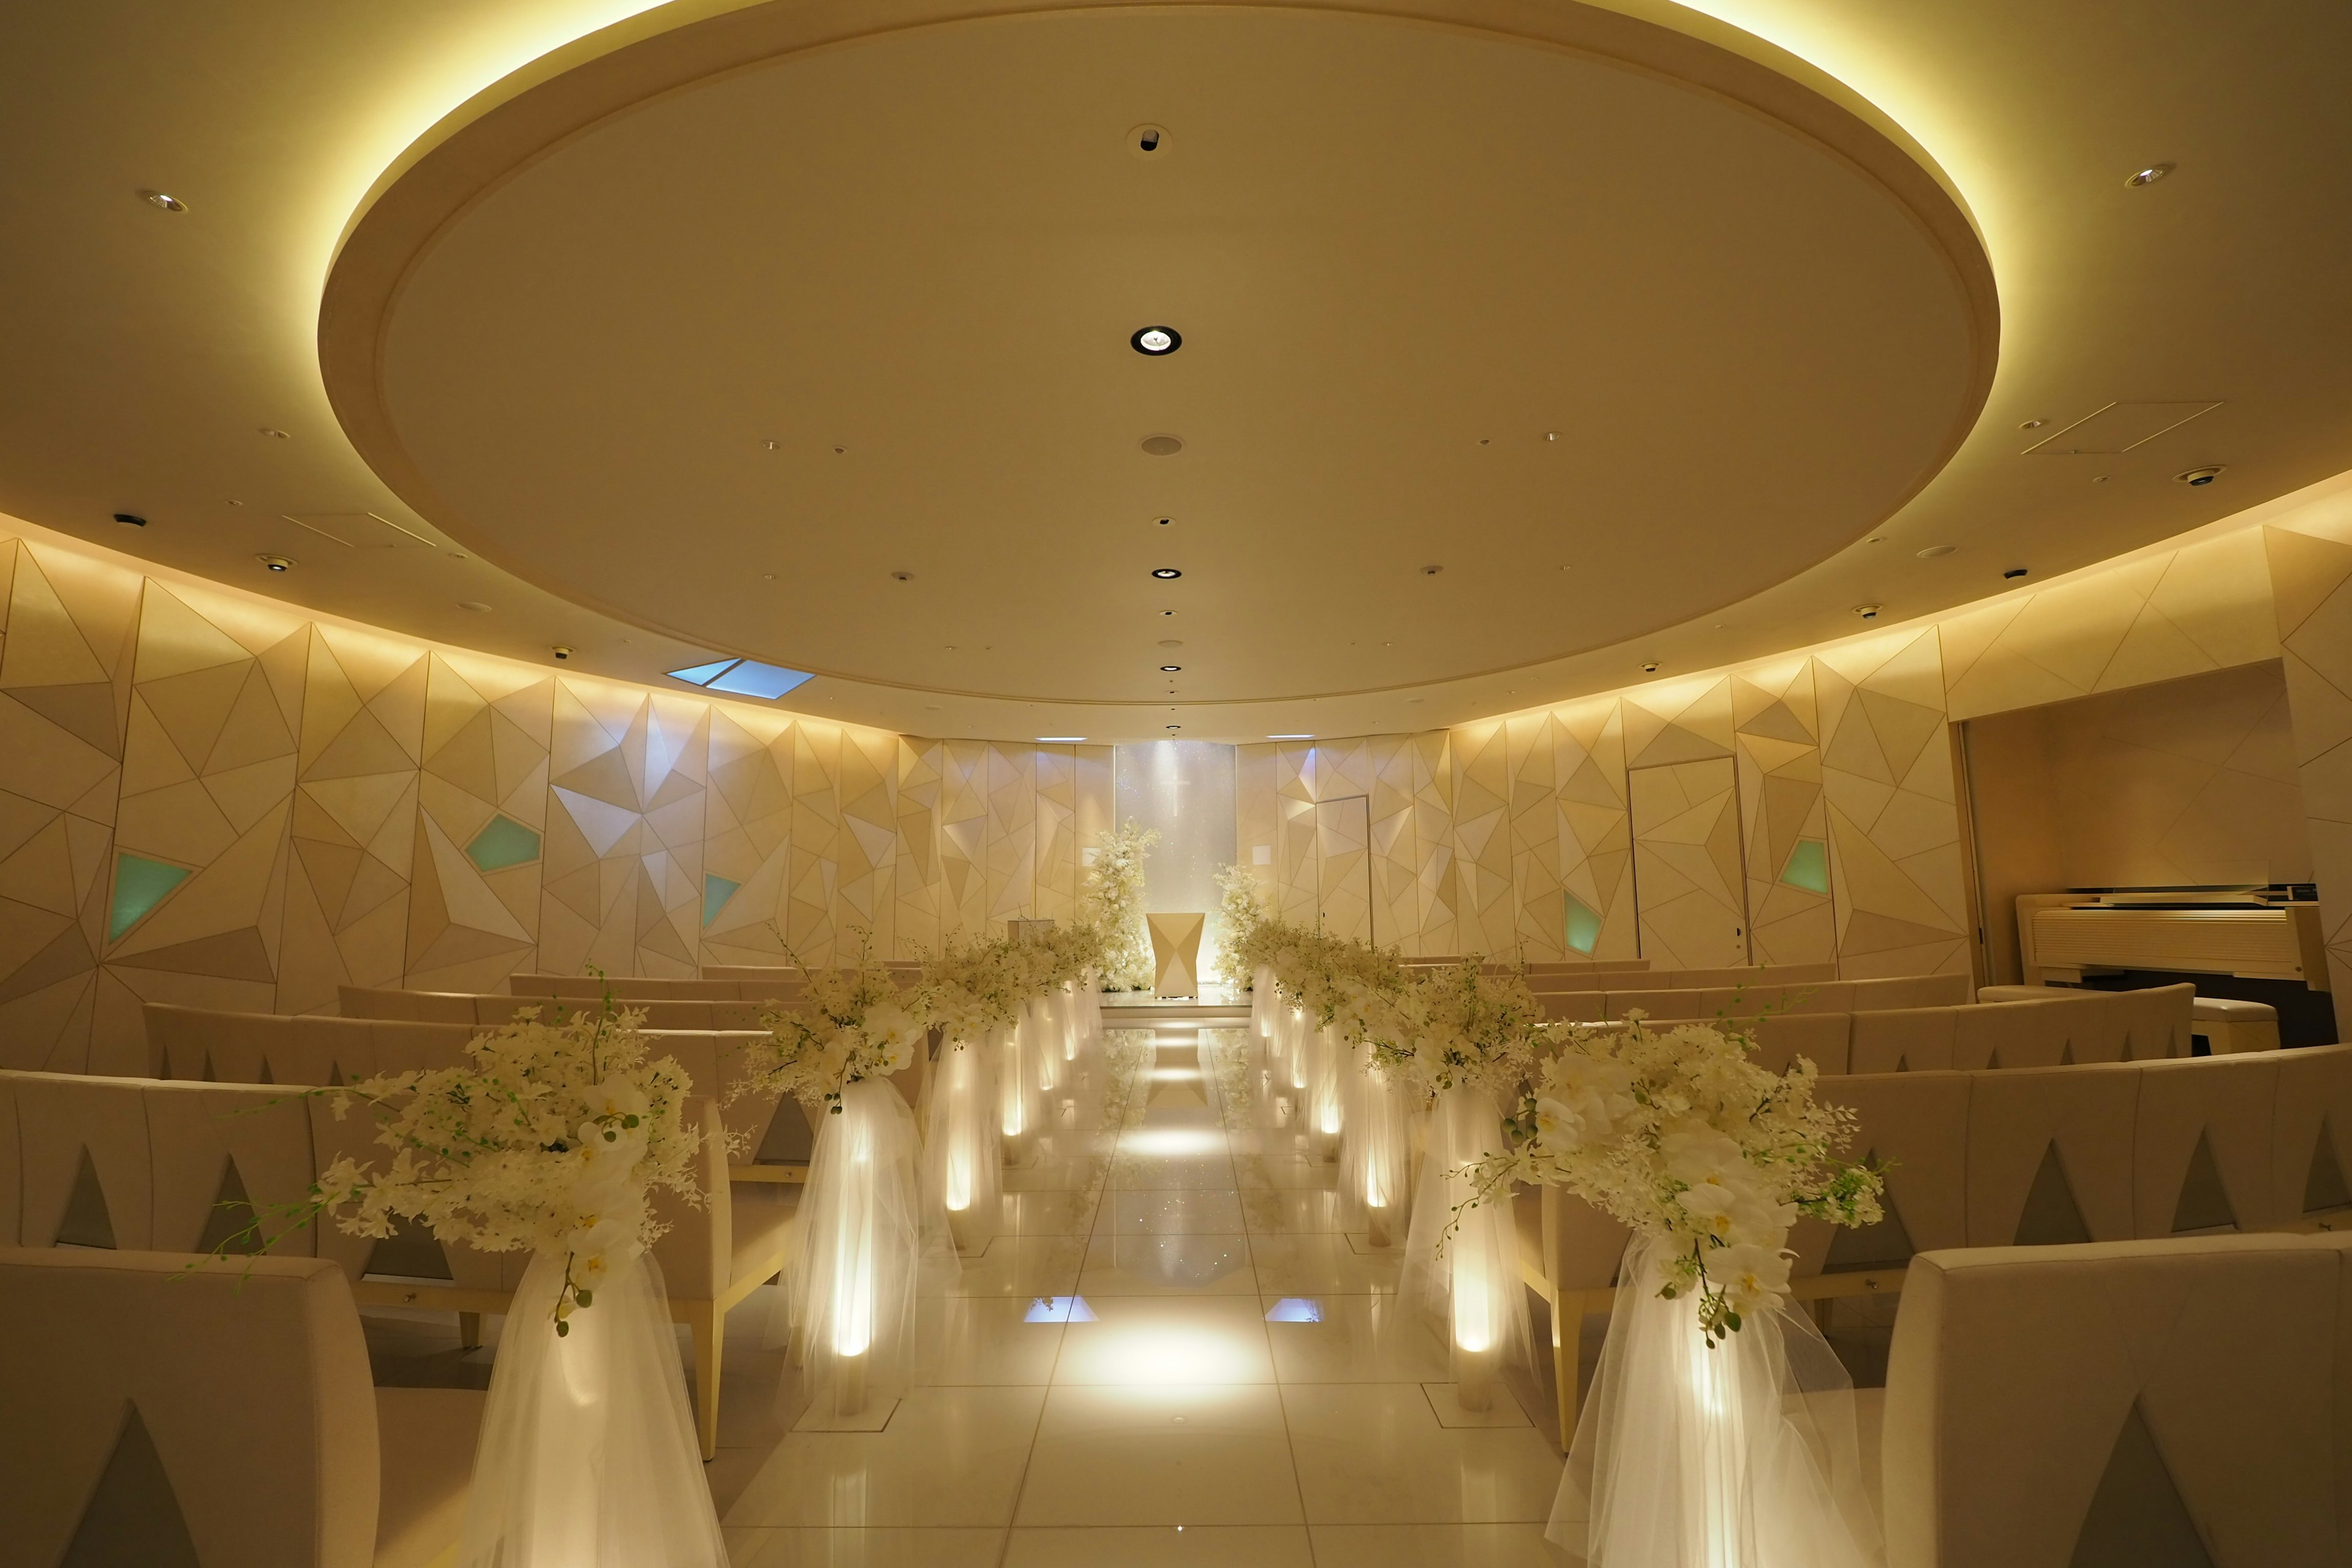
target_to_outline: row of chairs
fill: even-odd
[[[2194,986],[2184,984],[2131,992],[2064,994],[2040,1000],[1853,1013],[1787,1013],[1748,1020],[1742,1024],[1756,1042],[1756,1060],[1775,1071],[1784,1071],[1801,1056],[1825,1076],[1937,1070],[1982,1070],[2168,1058],[2197,1055]],[[1717,1025],[1717,1019],[1658,1019],[1649,1026],[1667,1030],[1685,1021]]]
[[[1657,986],[1537,993],[1549,1018],[1585,1021],[1622,1018],[1634,1007],[1654,1017],[1754,1016],[1759,1012],[1854,1013],[1962,1005],[1974,999],[1967,975],[1947,974],[1861,980],[1774,981],[1717,985]]]
[[[1864,1483],[1874,1484],[1895,1568],[1993,1568],[2071,1562],[2311,1565],[2339,1563],[2352,1488],[2339,1440],[2352,1415],[2352,1237],[2239,1237],[1924,1253],[1912,1263],[1884,1387],[1856,1393]],[[346,1277],[331,1264],[294,1258],[188,1271],[184,1256],[0,1249],[0,1363],[13,1419],[0,1426],[0,1511],[25,1562],[316,1563],[320,1568],[424,1568],[457,1544],[483,1400],[472,1390],[374,1388]]]
[[[519,1009],[536,1006],[551,1018],[557,1009],[592,1008],[600,1005],[602,993],[567,994],[430,992],[346,985],[339,986],[339,1010],[344,1017],[492,1025],[508,1023]],[[644,1014],[649,1029],[759,1030],[761,1012],[774,1001],[791,1002],[796,995],[757,1000],[636,995],[634,982],[625,987],[615,983],[615,1004]]]
[[[2297,1226],[2352,1204],[2340,1152],[2352,1138],[2352,1046],[2221,1056],[1979,1071],[1918,1070],[1822,1079],[1819,1097],[1854,1110],[1858,1127],[1849,1153],[1885,1163],[1887,1219],[1868,1229],[1844,1230],[1803,1221],[1790,1237],[1799,1296],[1813,1301],[1899,1291],[1912,1254],[1939,1248],[2142,1239],[2213,1229],[2265,1230]],[[1565,1432],[1573,1430],[1578,1348],[1585,1314],[1605,1310],[1628,1234],[1617,1222],[1557,1187],[1517,1194],[1523,1278],[1553,1309],[1555,1365]]]
[[[174,1080],[326,1087],[352,1082],[381,1073],[461,1066],[468,1041],[490,1024],[230,1013],[149,1002],[142,1011],[155,1077]],[[650,1030],[646,1034],[653,1054],[676,1057],[696,1089],[718,1100],[740,1166],[777,1166],[806,1161],[811,1142],[807,1118],[796,1108],[781,1108],[773,1097],[732,1094],[751,1049],[769,1037],[758,1030]]]
[[[481,1314],[503,1313],[529,1258],[443,1245],[425,1233],[376,1239],[349,1236],[332,1226],[282,1230],[273,1206],[299,1203],[336,1158],[388,1159],[364,1110],[338,1119],[324,1098],[266,1087],[0,1070],[0,1246],[69,1246],[187,1254],[215,1251],[256,1216],[272,1254],[324,1258],[342,1269],[359,1302],[455,1311],[467,1343],[478,1343]],[[707,1097],[688,1100],[688,1122],[705,1134],[696,1173],[706,1200],[697,1207],[663,1194],[656,1203],[670,1228],[656,1245],[673,1318],[692,1330],[701,1441],[706,1458],[715,1456],[724,1313],[785,1264],[799,1189],[730,1182],[719,1110]]]

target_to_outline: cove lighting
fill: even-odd
[[[752,660],[722,659],[667,673],[674,679],[709,690],[775,700],[813,679],[813,675]]]
[[[1271,741],[1302,741],[1315,738],[1312,734],[1303,733],[1294,733],[1290,734],[1271,734],[1265,738]]]
[[[1037,743],[1080,743],[1087,739],[1084,736],[1052,736],[1050,737],[1035,737]]]

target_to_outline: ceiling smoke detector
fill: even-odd
[[[2173,476],[2175,481],[2195,487],[2201,487],[2211,483],[2226,470],[2226,465],[2208,465],[2186,470]]]
[[[553,657],[559,660],[568,660],[574,650],[568,645],[556,645],[551,650]]]
[[[292,559],[267,553],[256,555],[257,561],[272,573],[284,573],[291,569],[296,563]]]

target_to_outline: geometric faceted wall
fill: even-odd
[[[1109,748],[923,741],[737,703],[576,676],[310,620],[252,596],[161,582],[63,548],[0,537],[0,1066],[142,1072],[144,1001],[287,1014],[333,1009],[339,984],[495,990],[515,970],[689,975],[703,963],[772,961],[785,947],[824,963],[870,931],[877,953],[904,956],[1014,917],[1068,917],[1080,889],[1079,844],[1109,825]]]
[[[1372,936],[1414,955],[1460,952],[1680,962],[1670,930],[1639,928],[1629,804],[1640,780],[1653,806],[1683,803],[1642,837],[1655,884],[1642,904],[1678,899],[1710,923],[1744,892],[1747,953],[1759,963],[1837,963],[1847,977],[1968,971],[1972,933],[1948,725],[1954,721],[2279,658],[2271,599],[2278,552],[2266,564],[2263,535],[2279,527],[2223,533],[1905,626],[1729,669],[1430,733],[1242,747],[1241,843],[1286,915],[1311,922],[1318,913],[1314,839],[1299,830],[1318,801],[1372,791],[1374,887],[1413,889],[1412,899],[1375,899]],[[2298,544],[2294,572],[2324,586],[2329,611],[2313,622],[2314,659],[2288,668],[2296,732],[2317,740],[2314,766],[2336,781],[2334,816],[2311,822],[2325,903],[2329,899],[2323,838],[2343,846],[2335,887],[2352,894],[2352,658],[2334,655],[2352,644],[2352,506],[2305,512],[2336,542]],[[1738,797],[1737,827],[1717,795],[1682,797],[1720,760],[1731,761]],[[2337,959],[2352,967],[2352,897],[2327,908]]]

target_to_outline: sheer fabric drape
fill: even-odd
[[[785,1277],[785,1291],[770,1342],[788,1342],[793,1368],[780,1390],[780,1402],[792,1406],[820,1400],[844,1415],[902,1393],[915,1369],[917,1301],[925,1289],[943,1291],[959,1271],[956,1251],[938,1194],[926,1192],[919,1175],[920,1150],[912,1112],[890,1082],[870,1079],[849,1085],[820,1127],[801,1210],[801,1238]]]
[[[1628,1246],[1599,1370],[1577,1430],[1548,1531],[1550,1539],[1600,1568],[1879,1568],[1885,1560],[1880,1528],[1859,1462],[1851,1379],[1805,1313],[1787,1308],[1749,1313],[1740,1330],[1708,1350],[1690,1297],[1668,1300],[1656,1295],[1663,1240],[1637,1236]]]
[[[486,1403],[457,1563],[464,1568],[724,1568],[729,1560],[707,1483],[659,1270],[650,1257],[638,1252],[610,1268],[591,1305],[572,1312],[569,1334],[558,1336],[553,1314],[565,1273],[562,1257],[534,1256],[509,1305]]]
[[[951,1037],[943,1040],[932,1071],[924,1123],[923,1159],[924,1186],[940,1202],[961,1250],[977,1251],[992,1237],[1000,1208],[1002,1155],[994,1054],[982,1042]]]
[[[1368,1041],[1353,1048],[1350,1068],[1340,1080],[1344,1097],[1344,1137],[1340,1152],[1339,1193],[1342,1220],[1347,1228],[1370,1231],[1374,1246],[1386,1246],[1406,1226],[1411,1205],[1411,1110],[1408,1092],[1380,1061],[1373,1047]]]
[[[1504,1149],[1500,1114],[1492,1097],[1479,1089],[1455,1088],[1440,1091],[1429,1117],[1427,1148],[1417,1186],[1399,1289],[1403,1299],[1446,1335],[1460,1379],[1466,1356],[1486,1376],[1505,1363],[1531,1365],[1531,1330],[1517,1264],[1517,1242],[1508,1188],[1493,1191],[1481,1202],[1465,1167]]]

